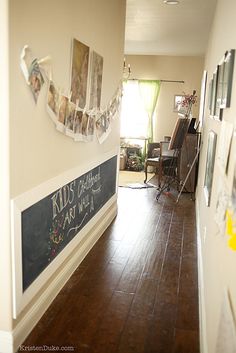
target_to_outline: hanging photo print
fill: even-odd
[[[95,117],[91,115],[90,117],[89,115],[88,124],[88,132],[87,136],[88,138],[88,142],[91,142],[93,140],[95,127]]]
[[[37,59],[34,59],[31,64],[29,68],[29,82],[31,90],[32,91],[35,102],[36,104],[37,102],[38,98],[41,88],[44,83],[44,81]]]
[[[34,98],[35,103],[37,103],[38,97],[42,87],[44,83],[44,79],[40,68],[38,59],[34,58],[33,60],[31,55],[29,55],[29,49],[27,45],[25,45],[22,50],[20,60],[20,64],[22,72],[28,85],[29,85]],[[48,60],[48,57],[45,58],[40,60],[42,62]]]
[[[65,119],[66,135],[71,136],[69,137],[74,137],[74,127],[75,113],[76,105],[74,103],[70,102],[68,104],[67,114]]]
[[[94,50],[92,54],[91,65],[91,70],[90,91],[90,97],[89,108],[91,109],[96,108],[100,108],[101,98],[102,81],[103,67],[103,58],[98,54],[97,54]]]
[[[119,98],[120,97],[116,96],[110,101],[110,104],[108,106],[108,113],[111,119],[115,119],[116,114],[119,112]]]
[[[71,90],[72,94],[71,97],[71,101],[76,104],[78,100],[80,108],[84,108],[86,104],[87,82],[88,74],[89,52],[89,47],[77,40],[73,38],[73,46],[72,61],[71,84]]]
[[[68,109],[69,99],[67,96],[63,95],[61,95],[59,99],[59,110],[58,114],[57,129],[62,132],[66,131],[65,130],[65,126],[66,116],[68,116]]]
[[[58,113],[59,107],[59,93],[57,89],[52,81],[50,81],[49,86],[47,98],[47,110],[50,116],[55,123],[57,122]]]
[[[82,135],[82,123],[83,111],[81,110],[77,110],[75,111],[74,128],[74,137],[75,141],[81,141],[83,140]]]
[[[96,133],[98,140],[100,144],[103,143],[108,136],[111,130],[110,123],[111,120],[106,111],[99,117],[99,118],[96,122]]]
[[[84,111],[82,118],[82,140],[86,142],[87,142],[88,138],[88,127],[89,115],[85,112]]]

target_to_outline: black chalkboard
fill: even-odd
[[[28,208],[22,212],[22,251],[23,291],[25,291],[29,286],[38,276],[53,260],[88,222],[116,192],[116,181],[117,155],[88,172],[60,188]]]

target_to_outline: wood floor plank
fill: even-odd
[[[176,329],[175,334],[173,353],[198,353],[200,352],[199,347],[199,336],[198,331],[184,330],[177,330]]]
[[[133,300],[134,294],[127,293],[121,292],[115,292],[112,299],[100,322],[99,326],[93,338],[90,349],[91,353],[111,353],[116,352],[120,339],[127,316],[129,312],[132,300]]]

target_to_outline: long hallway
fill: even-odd
[[[154,188],[137,190],[119,187],[118,210],[117,217],[84,260],[34,329],[22,346],[41,346],[46,345],[60,347],[59,352],[68,345],[68,351],[94,353],[199,353],[197,262],[197,246],[194,202],[190,200],[190,194],[182,195],[178,204],[163,194],[158,203],[155,199],[156,192]]]

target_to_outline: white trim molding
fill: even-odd
[[[196,217],[197,233],[198,255],[198,277],[199,299],[199,323],[200,345],[200,352],[203,353],[208,353],[207,335],[206,328],[206,310],[205,303],[204,282],[204,271],[203,267],[202,250],[202,246],[200,226],[199,210],[199,206],[198,199],[196,199]]]
[[[0,331],[0,353],[14,353],[13,344],[13,336],[12,332],[2,331]]]

